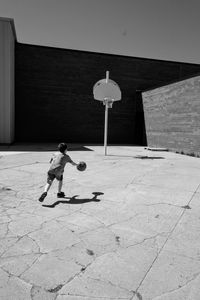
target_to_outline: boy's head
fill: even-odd
[[[65,143],[60,143],[58,146],[58,150],[62,153],[64,153],[67,149],[67,144]]]

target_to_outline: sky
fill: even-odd
[[[51,46],[61,48],[125,55],[130,56],[200,64],[200,0],[0,0],[0,17],[5,17],[14,19],[15,26],[18,42],[23,43],[36,45]]]

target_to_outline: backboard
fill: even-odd
[[[117,101],[121,100],[121,91],[117,83],[114,81],[110,79],[101,79],[94,85],[93,90],[94,98],[95,100],[104,101],[105,99],[109,99],[113,101]]]

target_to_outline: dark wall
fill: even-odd
[[[34,141],[43,142],[58,141],[93,143],[103,143],[104,127],[104,106],[93,98],[93,85],[99,80],[105,77],[106,71],[110,70],[110,78],[118,83],[122,92],[122,101],[115,103],[109,111],[109,119],[108,142],[113,143],[145,144],[145,130],[143,110],[140,91],[188,77],[200,72],[200,66],[196,65],[121,56],[72,50],[60,49],[48,47],[28,45],[17,43],[15,56],[16,66],[15,74],[16,82],[16,126],[15,141]]]
[[[150,91],[143,93],[143,97],[145,117],[147,140],[149,146],[162,147],[169,148],[167,149],[182,151],[188,154],[194,153],[196,154],[200,154],[200,83],[200,76],[198,76],[193,78],[169,85]]]

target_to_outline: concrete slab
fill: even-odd
[[[71,166],[66,166],[63,189],[67,198],[56,199],[57,183],[54,183],[43,203],[37,201],[44,187],[51,154],[56,148],[56,144],[42,145],[19,145],[0,147],[0,299],[7,300],[88,300],[92,299],[163,300],[200,300],[200,240],[199,236],[200,220],[200,159],[164,151],[151,152],[142,147],[124,146],[108,146],[108,155],[104,156],[103,146],[70,145],[69,154],[74,161],[86,161],[88,167],[84,173]]]

